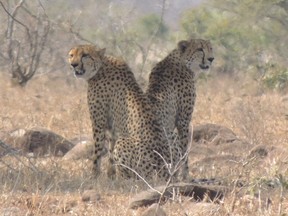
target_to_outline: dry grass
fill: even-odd
[[[1,91],[1,103],[5,106],[1,106],[0,130],[13,130],[19,128],[24,128],[43,127],[57,132],[66,137],[74,137],[80,134],[90,134],[90,122],[88,110],[86,103],[86,83],[82,80],[77,80],[70,77],[60,76],[42,76],[36,77],[24,88],[12,85],[8,77],[2,75],[0,79]]]
[[[250,142],[253,147],[259,145],[269,146],[273,150],[269,156],[260,160],[251,160],[246,157],[241,160],[231,161],[226,159],[224,166],[220,160],[210,159],[214,163],[192,174],[197,177],[223,176],[229,181],[240,179],[250,183],[245,189],[236,188],[225,199],[222,204],[200,203],[196,204],[183,197],[174,202],[168,202],[163,209],[170,215],[288,215],[287,177],[288,173],[288,110],[288,101],[283,100],[283,95],[275,92],[264,92],[258,84],[244,78],[234,80],[222,76],[221,80],[216,78],[207,82],[199,82],[196,107],[193,118],[194,124],[207,123],[214,123],[223,125],[231,129],[240,137]],[[59,215],[63,214],[80,215],[140,215],[144,209],[133,211],[128,209],[129,200],[139,191],[146,187],[142,183],[130,181],[111,181],[104,174],[96,180],[91,177],[91,164],[90,160],[64,161],[59,158],[38,158],[16,157],[11,155],[0,158],[0,204],[0,215]],[[10,86],[9,78],[3,75],[0,78],[0,131],[5,132],[21,128],[45,127],[69,139],[91,134],[89,115],[86,102],[86,85],[84,81],[74,79],[70,77],[36,77],[24,88]],[[100,198],[95,202],[83,202],[80,195],[87,189],[95,189],[99,194]],[[273,189],[267,188],[264,183],[271,179],[278,179],[279,185]],[[200,158],[190,158],[191,163],[205,158]],[[221,155],[221,149],[218,149],[218,157],[226,155]],[[256,198],[252,194],[259,194]]]

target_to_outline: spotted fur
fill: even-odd
[[[176,128],[180,142],[180,148],[183,156],[187,152],[189,137],[189,124],[191,120],[196,98],[195,79],[195,71],[204,70],[208,69],[214,59],[211,43],[209,41],[200,39],[192,39],[178,42],[178,46],[153,68],[149,78],[148,88],[146,94],[153,105],[153,112],[159,116],[161,125],[165,130],[169,137],[174,133]],[[188,158],[182,171],[182,177],[186,178],[188,171]]]
[[[105,49],[99,49],[91,45],[81,45],[71,49],[69,53],[69,61],[74,70],[75,76],[86,79],[88,83],[88,104],[92,125],[93,135],[95,143],[94,172],[97,176],[100,172],[100,164],[102,156],[106,153],[105,142],[107,139],[105,131],[110,130],[113,136],[110,148],[111,154],[108,175],[113,178],[117,169],[118,175],[127,178],[135,178],[138,174],[144,178],[152,178],[154,173],[157,173],[161,179],[169,179],[171,170],[169,167],[177,157],[178,151],[169,149],[169,144],[164,134],[163,129],[158,121],[158,117],[152,111],[152,107],[150,102],[137,83],[133,74],[130,69],[124,61],[110,56],[105,56]]]

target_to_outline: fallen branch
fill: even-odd
[[[216,203],[223,199],[225,194],[228,192],[228,188],[223,186],[208,186],[190,183],[176,183],[169,186],[165,185],[156,187],[152,190],[150,189],[142,192],[136,195],[129,204],[129,208],[134,209],[145,206],[160,202],[164,202],[172,197],[175,190],[179,191],[179,195],[191,197],[197,202],[205,200],[207,198],[211,201]],[[163,191],[162,195],[155,191]]]

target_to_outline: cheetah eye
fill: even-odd
[[[87,57],[89,55],[85,53],[81,56],[83,57]]]
[[[199,51],[203,52],[204,51],[203,48],[198,48],[197,51]]]
[[[69,57],[71,58],[75,55],[72,54],[70,54]]]

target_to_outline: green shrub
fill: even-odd
[[[267,88],[272,89],[282,90],[288,88],[288,70],[287,68],[283,68],[275,64],[267,64],[265,68],[266,70],[265,76],[264,76],[262,80],[264,84]]]

